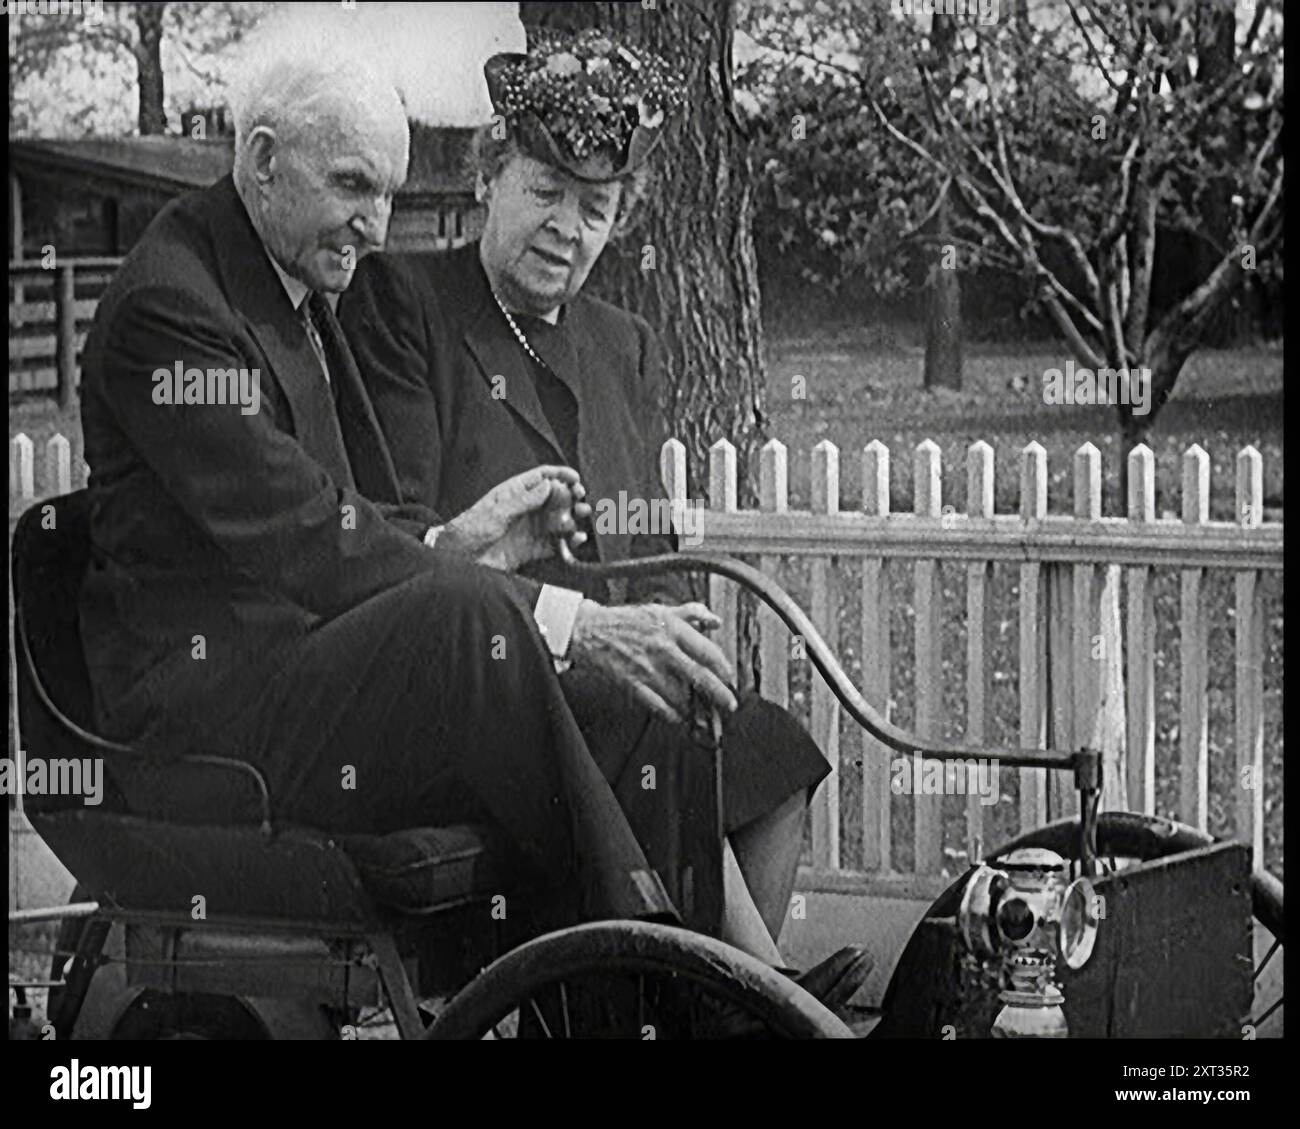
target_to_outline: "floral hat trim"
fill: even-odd
[[[632,50],[593,28],[576,34],[542,33],[526,54],[497,54],[484,65],[492,104],[508,126],[526,140],[540,144],[542,156],[584,180],[611,180],[627,174],[644,162],[661,137],[664,121],[685,103],[685,84],[659,55],[640,49]],[[573,165],[601,155],[612,160],[613,172],[597,177],[582,174]]]

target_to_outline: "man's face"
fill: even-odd
[[[348,122],[342,114],[320,118],[310,129],[304,128],[270,142],[269,175],[262,180],[264,237],[284,270],[319,292],[345,291],[361,258],[384,245],[394,194],[407,177],[408,143],[405,122],[398,129],[393,121],[368,121],[363,113]]]
[[[488,212],[482,239],[482,257],[491,279],[509,305],[540,316],[551,313],[577,294],[608,241],[617,214],[622,188],[618,182],[592,183],[581,181],[562,170],[522,154],[513,155],[489,186],[486,198]]]

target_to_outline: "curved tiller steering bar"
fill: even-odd
[[[579,561],[573,556],[567,539],[558,538],[557,553],[566,568],[577,575],[609,579],[639,578],[670,573],[705,573],[727,578],[750,590],[772,610],[792,632],[804,638],[806,653],[843,707],[858,724],[881,743],[896,751],[941,761],[983,759],[1018,768],[1034,767],[1072,771],[1080,794],[1083,836],[1079,857],[1086,874],[1094,873],[1095,847],[1093,836],[1101,786],[1101,757],[1099,751],[1086,748],[1074,751],[1039,748],[997,748],[929,742],[888,722],[862,696],[806,613],[776,582],[758,570],[735,559],[719,555],[683,555],[672,553],[619,562],[593,563]]]

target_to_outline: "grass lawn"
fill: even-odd
[[[891,505],[896,512],[912,507],[911,452],[921,439],[933,439],[942,450],[944,499],[964,510],[966,447],[979,438],[996,452],[996,510],[1014,513],[1018,505],[1019,451],[1032,439],[1048,450],[1050,512],[1070,512],[1072,455],[1089,440],[1101,450],[1104,476],[1103,513],[1120,515],[1118,434],[1109,408],[1044,405],[1041,394],[1042,371],[1066,361],[1050,348],[969,347],[962,392],[922,390],[920,348],[878,349],[864,333],[837,332],[808,337],[785,336],[769,342],[769,432],[789,446],[791,506],[808,505],[809,450],[824,438],[841,450],[841,509],[857,508],[861,495],[859,451],[874,438],[891,449]],[[1181,456],[1190,443],[1199,443],[1212,457],[1212,518],[1232,517],[1237,451],[1251,443],[1263,454],[1265,499],[1282,505],[1282,351],[1266,348],[1200,353],[1191,360],[1150,439],[1156,459],[1157,513],[1180,511]],[[1229,831],[1234,778],[1232,584],[1230,573],[1209,574],[1210,829]],[[1157,810],[1172,815],[1177,794],[1178,658],[1178,579],[1172,570],[1155,570]],[[1265,657],[1266,857],[1270,869],[1282,876],[1282,575],[1264,574],[1265,609],[1269,632]],[[1015,569],[994,567],[992,615],[996,626],[989,743],[1016,743],[1018,615]],[[947,736],[960,738],[964,724],[965,582],[962,565],[944,565],[944,669]],[[913,718],[910,568],[892,565],[895,600],[891,637],[894,650],[893,718],[907,728]],[[81,438],[75,410],[61,415],[49,405],[25,404],[10,410],[10,435],[24,430],[36,443],[38,495],[44,478],[44,442],[57,431],[70,437],[75,467],[80,466]],[[860,746],[855,726],[841,732],[844,865],[860,863]],[[841,570],[839,651],[851,673],[860,673],[858,567],[848,561]],[[1016,782],[1008,771],[985,833],[991,845],[1016,830]],[[910,803],[900,796],[893,811],[896,864],[910,867]],[[945,827],[954,870],[960,867],[962,798],[945,800]],[[794,663],[791,683],[797,710],[806,710],[809,667]],[[807,567],[794,562],[785,577],[797,599],[807,597]],[[806,399],[791,398],[792,377],[805,377]]]

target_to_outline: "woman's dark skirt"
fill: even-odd
[[[693,739],[686,725],[659,720],[637,706],[620,702],[573,672],[560,679],[592,756],[613,790],[642,844],[656,837],[649,830],[674,814],[668,807],[671,790],[663,786],[675,754],[691,755]],[[828,775],[831,767],[808,733],[789,712],[751,692],[742,694],[737,712],[724,720],[721,740],[722,826],[727,834],[740,829],[802,791],[810,794]]]

